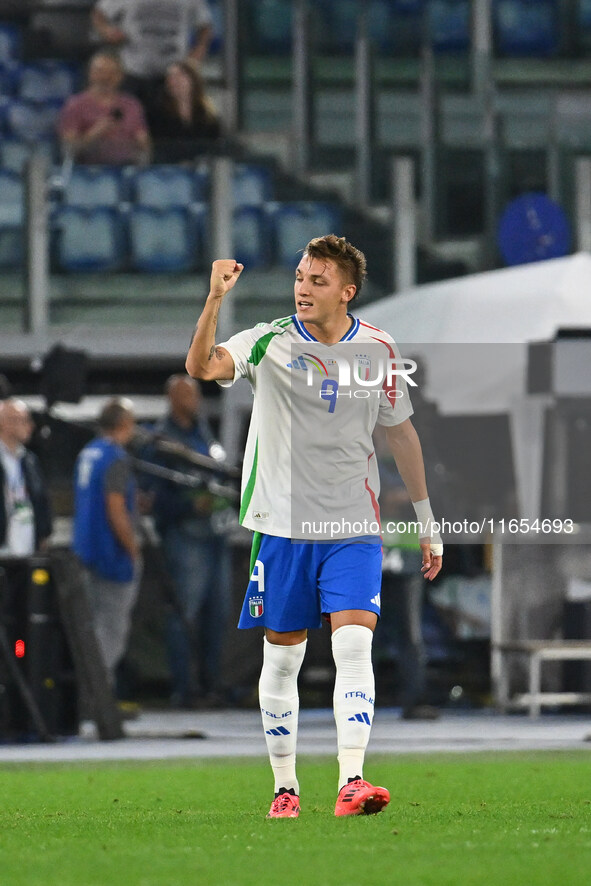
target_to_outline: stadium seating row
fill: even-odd
[[[11,138],[33,143],[39,141],[48,140],[54,137],[59,114],[63,101],[59,100],[35,101],[5,96],[0,96],[0,138]]]
[[[470,0],[367,0],[369,33],[373,41],[382,51],[396,53],[417,52],[425,38],[439,52],[467,51],[470,44]],[[559,0],[493,0],[494,31],[496,52],[508,55],[534,55],[545,56],[557,52],[560,44],[560,17]],[[291,43],[291,17],[293,6],[292,0],[249,0],[250,45],[254,52],[280,54],[290,50]],[[318,0],[314,5],[314,21],[321,26],[314,28],[314,38],[319,49],[334,52],[351,52],[355,40],[360,4],[366,0]],[[589,0],[578,0],[578,23],[581,28],[589,27],[590,7]]]
[[[207,201],[209,189],[209,174],[207,166],[185,167],[170,165],[154,165],[145,167],[73,166],[62,189],[54,195],[54,200],[73,206],[89,208],[104,207],[116,207],[125,202],[140,203],[145,206],[158,208],[187,207],[196,202]],[[260,206],[273,198],[273,190],[270,169],[261,166],[242,163],[235,164],[231,191],[235,207]],[[0,144],[0,205],[10,202],[8,194],[13,194],[24,187],[21,174],[24,161],[31,151],[25,146],[20,155],[15,143]],[[5,155],[14,162],[2,169]]]
[[[198,268],[205,254],[209,189],[209,171],[206,165],[183,167],[171,165],[156,165],[147,167],[74,166],[63,182],[51,192],[51,220],[54,233],[53,253],[57,267],[63,270],[104,270],[126,268],[149,271],[183,271]],[[251,267],[290,263],[295,251],[320,229],[338,229],[338,216],[334,208],[324,203],[284,204],[273,202],[273,188],[270,169],[253,164],[237,163],[234,167],[232,190],[234,201],[234,234],[237,257]],[[0,145],[0,161],[12,158],[13,168],[0,168],[0,264],[16,268],[22,260],[22,229],[24,214],[24,188],[22,165],[28,146],[20,144],[21,155],[16,143],[6,142]]]
[[[470,0],[317,0],[313,4],[315,21],[319,26],[314,28],[315,41],[320,49],[335,52],[351,52],[357,30],[357,17],[361,3],[367,3],[369,29],[373,41],[384,52],[403,53],[416,52],[425,37],[437,52],[454,52],[468,50],[470,43]],[[509,55],[534,55],[543,56],[555,53],[560,47],[562,18],[559,0],[493,0],[495,47],[497,53]],[[293,0],[245,0],[243,5],[248,49],[263,54],[284,54],[290,50]],[[22,38],[19,29],[10,24],[0,24],[0,67],[9,65],[21,58]],[[214,17],[214,37],[212,52],[218,52],[223,42],[223,12],[220,0],[210,0]],[[579,32],[591,29],[591,0],[576,0],[576,25]],[[61,88],[40,84],[38,72],[25,75],[31,81],[26,90]]]
[[[166,208],[135,205],[124,207],[81,207],[66,205],[55,207],[51,214],[51,252],[55,270],[75,272],[120,271],[128,270],[164,273],[203,270],[208,260],[208,212],[206,204],[195,204],[189,207]],[[318,203],[271,203],[260,206],[242,207],[234,210],[232,234],[236,259],[251,268],[279,265],[294,268],[298,260],[298,251],[319,231],[338,231],[341,227],[339,209],[332,204]],[[0,267],[19,268],[23,260],[23,237],[22,220],[14,205],[2,204],[0,208]]]
[[[44,154],[52,164],[58,161],[57,152],[57,146],[53,141],[45,140],[38,140],[34,143],[20,139],[10,138],[0,138],[0,170],[22,173],[26,163],[30,157],[34,148]]]
[[[20,60],[22,51],[22,36],[20,28],[12,24],[8,23],[0,22],[0,67],[8,66]]]
[[[67,62],[56,60],[41,60],[24,64],[17,61],[12,61],[8,64],[0,67],[0,92],[6,97],[15,97],[22,100],[34,102],[63,101],[82,87],[82,78],[78,66]]]

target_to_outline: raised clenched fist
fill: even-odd
[[[212,262],[212,268],[210,284],[210,294],[219,298],[223,297],[229,290],[233,288],[244,267],[242,264],[238,263],[233,259],[223,259]]]

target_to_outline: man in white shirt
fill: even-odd
[[[310,241],[297,268],[294,288],[296,313],[239,333],[221,345],[215,345],[217,318],[223,297],[234,287],[244,267],[230,259],[213,262],[209,294],[187,356],[186,367],[190,375],[229,386],[242,376],[250,381],[255,397],[243,468],[241,523],[254,531],[250,578],[239,627],[264,626],[264,658],[259,687],[259,698],[268,750],[275,779],[275,795],[268,818],[297,818],[301,809],[295,764],[299,701],[296,682],[305,652],[308,628],[320,627],[322,614],[329,619],[336,674],[334,701],[339,767],[339,790],[334,815],[377,814],[389,801],[389,791],[363,780],[362,769],[373,716],[375,691],[371,652],[373,633],[379,616],[382,561],[378,499],[379,483],[371,434],[377,422],[385,426],[387,439],[417,514],[424,578],[432,580],[441,569],[443,549],[439,535],[434,531],[420,444],[409,418],[412,412],[400,357],[392,337],[348,313],[365,277],[365,256],[347,241],[332,234]]]
[[[92,12],[92,23],[102,41],[120,51],[120,58],[126,74],[124,88],[134,93],[147,107],[163,82],[167,70],[171,63],[185,59],[199,66],[205,58],[213,36],[212,15],[206,0],[98,0]]]
[[[49,503],[45,485],[36,456],[25,448],[31,437],[33,425],[29,411],[25,403],[15,398],[8,398],[0,403],[0,556],[27,557],[42,548],[51,532],[51,519]]]

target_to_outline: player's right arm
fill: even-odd
[[[187,356],[185,366],[189,376],[203,380],[230,380],[234,378],[235,368],[233,358],[227,350],[215,344],[218,314],[224,297],[233,288],[243,269],[243,265],[238,263],[233,258],[213,261],[210,282],[210,290],[202,313],[199,319]]]

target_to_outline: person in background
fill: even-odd
[[[121,91],[120,87],[123,77],[123,69],[117,57],[107,51],[99,51],[90,59],[87,89],[70,97],[62,109],[58,124],[58,130],[63,149],[72,156],[75,163],[120,165],[146,163],[150,157],[150,137],[141,103],[133,96]]]
[[[92,22],[97,35],[105,44],[120,51],[121,59],[126,75],[125,88],[134,93],[148,107],[162,84],[169,65],[175,61],[186,59],[196,66],[200,65],[206,57],[213,34],[211,10],[205,0],[120,0],[99,0],[92,10]]]
[[[201,147],[199,143],[218,139],[222,133],[219,117],[213,104],[206,94],[203,79],[193,66],[186,62],[174,62],[167,70],[165,80],[149,111],[148,118],[149,126],[154,142],[156,162],[173,162],[192,159]]]
[[[5,375],[0,373],[0,401],[4,400],[9,399],[12,393],[12,388],[8,380]]]
[[[136,485],[125,447],[134,434],[135,422],[132,404],[129,400],[115,398],[107,402],[100,414],[98,422],[100,434],[83,448],[77,459],[74,478],[75,490],[73,536],[73,549],[83,567],[84,584],[93,618],[98,643],[112,686],[115,681],[115,670],[125,651],[131,624],[131,613],[137,597],[141,569],[140,552],[135,532],[136,512]]]
[[[210,494],[205,485],[197,489],[183,486],[168,480],[159,480],[152,485],[154,522],[160,536],[166,569],[171,579],[175,598],[167,619],[166,642],[172,682],[171,704],[176,707],[193,707],[196,703],[215,704],[221,700],[221,660],[229,603],[229,575],[228,550],[224,536],[216,531],[216,515],[223,501]],[[199,383],[185,374],[174,374],[167,380],[165,390],[168,400],[168,415],[153,428],[156,435],[183,444],[189,451],[207,455],[223,453],[202,413],[202,396]],[[185,472],[191,465],[182,457],[159,454],[156,447],[155,453],[145,455],[166,467]],[[198,671],[197,679],[192,671],[195,663]]]
[[[403,528],[405,524],[412,524],[415,518],[411,500],[396,467],[394,459],[389,450],[382,428],[375,428],[374,442],[380,470],[380,507],[383,528],[396,525],[396,531],[383,532],[384,556],[382,570],[381,617],[375,633],[376,651],[381,658],[388,659],[392,656],[392,647],[396,647],[398,701],[402,709],[402,719],[436,720],[440,712],[427,700],[427,658],[422,629],[422,615],[426,584],[420,578],[421,549],[414,532]],[[420,398],[416,387],[413,391],[413,408],[417,411],[416,403]]]
[[[26,557],[45,548],[52,529],[52,520],[48,495],[37,457],[26,448],[33,430],[33,424],[27,405],[20,400],[10,397],[0,402],[0,556]]]

